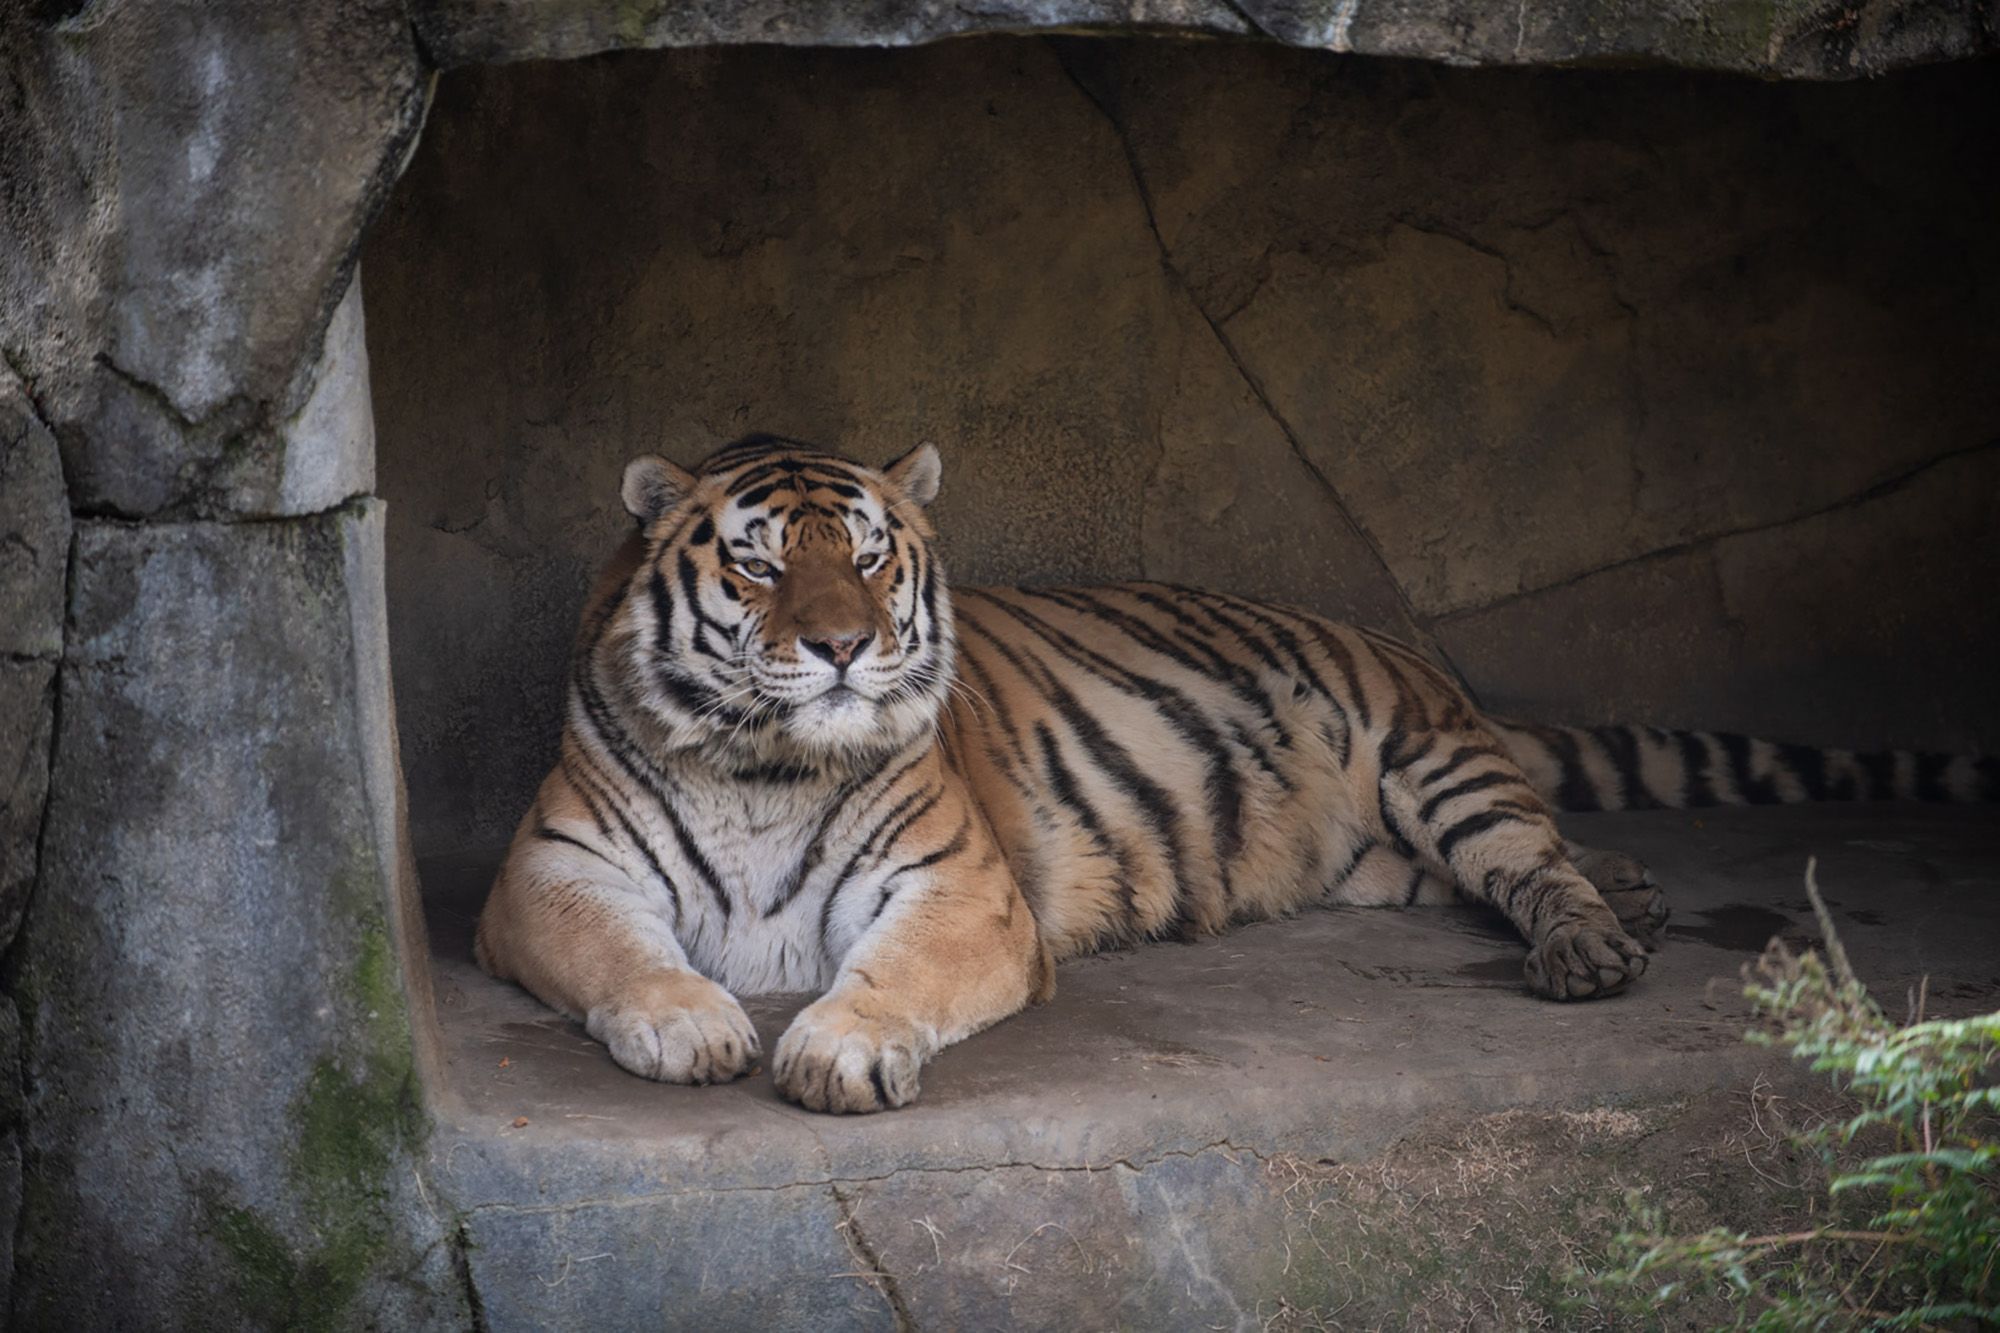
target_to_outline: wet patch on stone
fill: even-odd
[[[1994,976],[1982,981],[1970,980],[1931,986],[1930,993],[1933,999],[1985,1002],[2000,994],[2000,976]]]
[[[1746,904],[1730,904],[1718,908],[1702,910],[1693,914],[1701,918],[1698,922],[1677,922],[1667,926],[1666,933],[1670,938],[1691,939],[1732,951],[1761,952],[1771,939],[1795,928],[1793,919],[1768,907]]]

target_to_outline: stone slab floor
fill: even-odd
[[[1519,983],[1522,948],[1501,923],[1467,911],[1328,910],[1191,944],[1161,944],[1065,964],[1056,1000],[947,1051],[927,1068],[917,1105],[876,1118],[822,1118],[780,1102],[762,1072],[725,1088],[677,1089],[626,1076],[573,1024],[476,970],[470,931],[495,858],[440,858],[424,865],[447,1067],[433,1172],[464,1216],[474,1283],[490,1327],[1113,1327],[1620,1326],[1630,1313],[1569,1277],[1621,1224],[1629,1190],[1667,1211],[1675,1226],[1742,1224],[1805,1199],[1812,1165],[1788,1148],[1783,1131],[1824,1113],[1833,1095],[1772,1052],[1744,1045],[1739,971],[1774,933],[1804,945],[1814,934],[1801,883],[1810,854],[1857,967],[1893,1011],[1923,976],[1932,1014],[2000,1008],[2000,822],[1991,810],[1874,807],[1576,816],[1564,826],[1578,840],[1640,854],[1672,893],[1668,943],[1639,987],[1612,1001],[1565,1007],[1530,998]],[[768,1051],[804,996],[751,1001]],[[1679,1327],[1706,1317],[1693,1309],[1649,1315]]]

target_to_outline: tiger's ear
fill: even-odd
[[[884,475],[920,507],[928,507],[939,493],[942,468],[941,457],[934,443],[925,442],[891,462],[884,470]]]
[[[694,475],[661,456],[647,454],[633,458],[625,467],[621,488],[622,501],[628,512],[642,524],[649,524],[691,491],[697,481]]]

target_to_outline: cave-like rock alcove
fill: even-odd
[[[1626,1185],[1652,1189],[1684,1224],[1756,1219],[1777,1160],[1739,1124],[1806,1085],[1770,1053],[1743,1047],[1737,971],[1771,937],[1811,934],[1798,876],[1815,853],[1857,966],[1887,996],[1927,976],[1936,1011],[1991,1009],[2000,840],[1987,811],[1893,806],[1586,816],[1574,833],[1646,857],[1674,895],[1668,946],[1640,988],[1607,1005],[1552,1007],[1521,990],[1519,945],[1473,914],[1340,911],[1065,965],[1057,1000],[944,1053],[908,1111],[836,1121],[780,1103],[765,1076],[698,1090],[626,1077],[578,1027],[472,967],[469,930],[498,853],[554,754],[569,638],[590,575],[622,533],[619,468],[648,450],[687,462],[753,429],[812,439],[876,464],[924,439],[944,449],[943,548],[960,583],[1161,579],[1274,598],[1394,632],[1458,674],[1488,708],[1548,720],[1729,729],[1812,744],[1983,752],[2000,738],[1990,683],[2000,510],[2000,206],[1989,6],[1539,7],[1168,5],[581,7],[503,0],[245,10],[101,2],[0,9],[6,243],[0,254],[0,935],[0,1263],[11,1327],[1322,1325],[1328,1320],[1528,1323],[1593,1300],[1566,1276]],[[752,1001],[768,1047],[800,997]]]

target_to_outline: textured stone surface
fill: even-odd
[[[832,1279],[867,1265],[842,1239],[840,1206],[825,1186],[807,1186],[762,1191],[700,1189],[607,1197],[594,1207],[499,1208],[474,1215],[467,1228],[470,1268],[489,1330],[621,1328],[641,1324],[738,1328],[850,1330],[891,1326],[890,1304],[863,1281]]]
[[[0,1221],[7,1223],[7,1230],[0,1237],[0,1262],[11,1276],[13,1268],[15,1224],[19,1215],[22,1185],[21,1160],[17,1133],[10,1130],[0,1135]]]
[[[37,418],[19,380],[0,366],[0,657],[50,659],[60,653],[65,571],[69,544],[70,519],[55,440]]]
[[[81,524],[45,860],[24,930],[15,995],[24,1012],[29,1079],[26,1202],[13,1298],[16,1327],[449,1325],[465,1319],[439,1220],[413,1168],[428,1131],[398,958],[404,941],[395,905],[396,815],[389,719],[381,652],[381,508],[372,503],[312,519],[229,525]]]
[[[374,490],[375,444],[360,278],[356,271],[335,308],[323,336],[306,399],[298,411],[275,428],[274,447],[281,452],[274,512],[291,515],[317,513]]]
[[[36,847],[47,783],[56,658],[61,651],[66,569],[71,527],[55,440],[40,423],[18,379],[0,365],[0,950],[10,944],[35,873]],[[11,1065],[0,1057],[0,1085],[9,1085]],[[0,1106],[11,1090],[0,1086]],[[0,1127],[9,1122],[0,1110]]]
[[[0,950],[11,942],[36,876],[37,846],[49,776],[49,753],[57,668],[53,662],[0,661]]]
[[[66,569],[71,527],[55,440],[40,423],[21,383],[5,365],[0,365],[0,953],[12,944],[36,877],[39,839],[48,784],[57,656],[61,651]],[[18,1222],[22,1180],[19,1141],[21,1075],[18,1015],[11,1000],[0,995],[0,1304],[3,1308]]]
[[[411,9],[427,51],[443,65],[570,57],[619,48],[755,43],[898,46],[975,33],[1138,28],[1257,38],[1333,51],[1430,58],[1458,65],[1657,63],[1805,78],[1852,78],[1909,64],[1980,54],[2000,45],[2000,23],[1989,0],[1907,0],[1834,8],[1793,0],[1751,6],[1719,0],[1567,0],[1534,6],[1450,3],[1438,0],[1007,0],[950,7],[920,0],[827,0],[688,5],[649,0],[612,6],[569,0],[416,0]]]
[[[19,1015],[11,1000],[0,996],[0,1301],[9,1294],[13,1269],[14,1247],[19,1223],[23,1178],[20,1146],[21,1098],[21,1069]]]
[[[1187,945],[1160,944],[1065,964],[1054,1001],[951,1048],[925,1069],[923,1096],[909,1109],[877,1117],[824,1118],[778,1102],[764,1073],[719,1088],[671,1088],[624,1075],[578,1026],[478,972],[468,957],[472,916],[494,865],[491,856],[427,861],[452,1104],[439,1178],[467,1210],[473,1276],[493,1329],[659,1322],[754,1327],[1256,1327],[1285,1301],[1345,1326],[1466,1323],[1534,1327],[1570,1265],[1623,1224],[1625,1190],[1643,1184],[1686,1225],[1748,1225],[1787,1198],[1743,1160],[1753,1121],[1796,1093],[1823,1107],[1825,1086],[1766,1050],[1745,1045],[1739,970],[1771,937],[1813,938],[1800,875],[1812,853],[1855,967],[1889,1004],[1926,974],[1934,1013],[1979,1013],[2000,1003],[1992,940],[2000,925],[2000,830],[1986,811],[1848,808],[1575,817],[1572,836],[1640,854],[1668,887],[1674,910],[1666,947],[1634,991],[1608,1002],[1556,1007],[1524,992],[1518,941],[1486,919],[1444,911],[1313,913]],[[1412,1196],[1460,1200],[1455,1210],[1369,1211],[1404,1176]],[[777,997],[750,1002],[768,1048],[797,1004]]]
[[[1375,540],[1420,614],[1443,615],[1699,537],[1795,517],[1861,492],[1925,460],[2000,436],[2000,331],[1986,287],[2000,267],[1976,220],[2000,208],[2000,178],[1983,169],[1979,140],[1996,131],[1991,70],[1948,71],[1862,87],[1788,88],[1679,75],[1457,73],[1420,66],[1332,61],[1249,49],[1137,48],[1121,60],[1085,44],[1072,49],[1125,128],[1169,251],[1303,446]]]
[[[1988,642],[2000,548],[1978,539],[1976,504],[1933,486],[1854,503],[1917,468],[2000,437],[2000,255],[1980,230],[2000,209],[2000,178],[1983,167],[2000,124],[1989,68],[1930,71],[1862,86],[1786,87],[1668,73],[1455,71],[1234,43],[991,41],[900,52],[679,52],[451,75],[424,143],[366,250],[384,496],[390,500],[391,612],[420,847],[437,850],[505,836],[550,762],[573,617],[590,572],[624,529],[615,483],[623,458],[656,448],[685,461],[749,429],[777,429],[881,460],[926,437],[944,448],[948,476],[936,513],[961,582],[1156,577],[1267,595],[1445,644],[1456,668],[1497,702],[1585,723],[1616,718],[1733,725],[1804,741],[2000,745],[2000,715],[1952,640]],[[1782,597],[1678,576],[1668,555],[1824,511],[1815,557],[1796,562]],[[1841,628],[1807,606],[1846,603],[1856,623],[1905,625],[1905,639]],[[1585,621],[1539,609],[1587,586],[1605,590]],[[1914,602],[1912,557],[1881,524],[1932,541]],[[1851,679],[1827,669],[1819,645],[1858,638]]]
[[[0,252],[0,343],[58,433],[80,510],[123,515],[290,514],[318,511],[366,487],[366,451],[338,454],[327,441],[355,437],[358,330],[333,318],[349,288],[355,244],[420,126],[427,82],[401,5],[364,4],[249,5],[5,6],[0,39],[18,95],[0,108],[0,171],[8,178],[7,243]],[[336,346],[322,348],[332,319]]]

